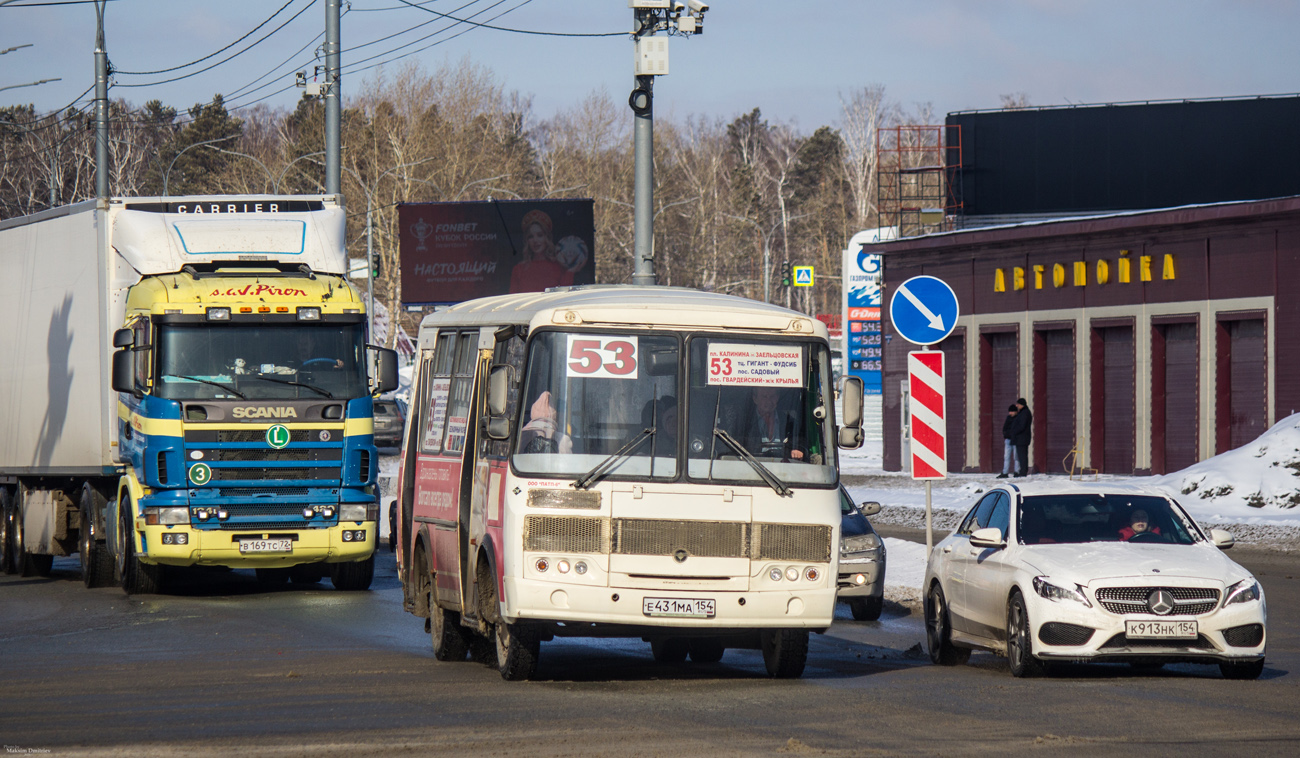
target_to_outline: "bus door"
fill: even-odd
[[[503,512],[510,445],[510,440],[493,440],[484,435],[479,421],[485,416],[488,380],[493,365],[508,364],[515,368],[507,406],[507,417],[513,418],[517,404],[519,379],[522,375],[525,352],[523,334],[515,329],[505,328],[491,332],[485,328],[481,338],[474,394],[471,435],[473,455],[466,455],[467,497],[462,499],[461,523],[468,538],[462,553],[462,575],[466,577],[463,615],[477,619],[477,556],[484,550],[489,551],[495,571],[496,597],[500,599],[503,588]]]
[[[462,458],[468,426],[474,351],[478,334],[442,328],[437,335],[432,369],[420,397],[421,417],[424,425],[415,477],[414,520],[427,535],[436,596],[446,607],[459,611],[462,594],[460,578],[458,502],[461,490]]]

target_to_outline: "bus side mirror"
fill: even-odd
[[[396,351],[390,349],[373,347],[377,354],[375,364],[376,371],[375,378],[375,389],[380,393],[389,392],[398,388],[399,383]]]
[[[111,384],[114,391],[139,395],[135,385],[134,358],[132,350],[128,348],[118,350],[113,353],[111,371]],[[124,331],[130,332],[130,330],[119,330]]]
[[[513,367],[505,364],[498,364],[491,367],[488,382],[487,404],[489,417],[502,417],[507,413],[509,390],[513,376]]]
[[[858,377],[846,377],[841,395],[842,413],[842,424],[838,430],[838,445],[843,448],[855,449],[861,446],[863,439],[862,425],[863,421],[863,401],[864,393],[862,380]]]

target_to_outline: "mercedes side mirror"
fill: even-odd
[[[1210,535],[1213,545],[1222,550],[1230,549],[1235,543],[1235,538],[1230,532],[1220,529],[1210,529]]]
[[[879,514],[881,510],[881,505],[879,502],[871,501],[860,503],[859,508],[860,512],[865,516],[871,516]]]
[[[975,530],[970,537],[970,543],[973,547],[998,549],[1006,547],[1006,543],[999,528],[992,527]]]

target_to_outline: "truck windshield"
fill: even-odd
[[[531,342],[520,423],[512,462],[524,474],[578,477],[582,487],[601,477],[676,479],[684,461],[689,478],[772,485],[771,477],[786,485],[829,485],[836,481],[831,438],[829,357],[825,347],[812,342],[746,341],[732,337],[694,336],[684,349],[677,335],[580,333],[550,331],[537,334]],[[679,387],[684,365],[688,392]]]
[[[359,324],[162,325],[158,327],[155,394],[165,399],[281,399],[323,397],[346,399],[364,396],[369,390],[365,369],[364,327]]]

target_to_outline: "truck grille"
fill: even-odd
[[[1150,613],[1148,598],[1155,590],[1162,589],[1170,594],[1174,599],[1174,608],[1168,615],[1174,616],[1197,615],[1210,612],[1217,606],[1220,595],[1219,590],[1212,588],[1150,587],[1104,587],[1096,590],[1096,598],[1105,610],[1115,614]]]
[[[706,522],[639,519],[614,519],[612,553],[630,555],[663,556],[673,555],[677,550],[685,550],[690,556],[711,557],[744,558],[749,556],[749,524],[733,522]]]
[[[217,481],[244,480],[249,481],[272,480],[332,480],[336,487],[340,476],[339,466],[324,467],[264,468],[258,467],[236,468],[212,468],[212,480]]]

